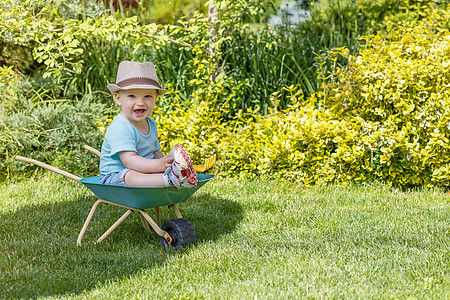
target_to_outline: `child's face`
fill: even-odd
[[[146,124],[146,118],[152,114],[155,107],[157,96],[156,90],[144,89],[132,89],[130,90],[122,90],[115,93],[115,99],[117,104],[121,107],[122,113],[131,123],[135,125],[139,125]]]

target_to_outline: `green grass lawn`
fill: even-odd
[[[82,246],[76,247],[76,239],[90,208],[96,199],[85,187],[59,175],[47,175],[39,180],[2,184],[0,192],[0,298],[90,298],[207,299],[285,299],[308,298],[401,298],[450,299],[450,199],[441,189],[425,189],[403,192],[380,185],[341,187],[305,187],[268,181],[214,180],[203,187],[187,201],[179,205],[181,213],[193,223],[197,233],[197,244],[177,252],[163,250],[156,234],[144,231],[137,214],[133,214],[101,244],[93,243],[125,210],[114,206],[100,206],[87,232]],[[163,207],[163,221],[175,217],[172,211]]]

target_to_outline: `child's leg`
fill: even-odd
[[[133,170],[129,170],[124,177],[126,185],[132,187],[165,187],[165,185],[163,179],[163,173],[159,173],[149,174],[141,173]]]

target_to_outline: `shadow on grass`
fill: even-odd
[[[197,244],[177,252],[163,250],[155,231],[148,232],[144,230],[137,213],[133,213],[102,243],[94,244],[95,240],[99,237],[124,213],[125,209],[109,205],[100,205],[84,237],[82,246],[76,247],[76,240],[91,207],[96,200],[93,196],[86,200],[82,197],[59,203],[25,207],[12,214],[0,216],[0,298],[33,298],[49,296],[74,295],[93,289],[105,283],[133,275],[144,269],[148,269],[163,264],[169,256],[189,253],[203,243],[219,239],[222,235],[232,232],[243,218],[243,211],[239,204],[230,200],[199,193],[179,205],[183,217],[189,219],[194,226],[197,234]],[[173,211],[165,207],[161,208],[162,222],[175,218]],[[152,218],[154,211],[148,210]]]

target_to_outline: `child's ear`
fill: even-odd
[[[115,100],[116,104],[120,107],[121,106],[121,102],[120,97],[118,92],[115,92],[114,95]]]

